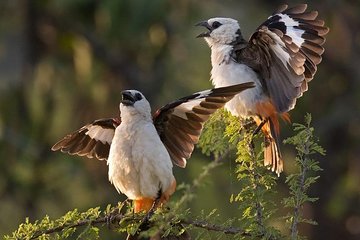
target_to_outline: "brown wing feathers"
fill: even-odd
[[[100,160],[106,160],[108,157],[111,141],[114,134],[115,128],[120,124],[120,120],[112,118],[113,119],[103,119],[97,120],[66,136],[58,142],[52,147],[52,150],[55,151],[59,150],[63,152],[68,154],[73,155],[85,156],[89,158],[96,158]]]
[[[252,59],[258,59],[254,69],[258,69],[264,79],[264,83],[268,90],[270,95],[279,113],[286,112],[292,109],[296,103],[296,99],[303,95],[301,94],[308,89],[307,84],[314,76],[317,70],[317,66],[321,61],[321,56],[324,51],[323,45],[325,41],[324,35],[328,33],[329,29],[324,26],[324,21],[317,19],[318,14],[316,11],[306,12],[307,7],[306,3],[290,8],[286,5],[282,6],[276,13],[268,18],[257,30],[251,37],[248,47],[237,52],[237,59],[246,63],[253,61]]]
[[[238,93],[248,88],[254,87],[253,83],[246,83],[237,85],[204,91],[192,95],[178,100],[168,104],[157,111],[154,115],[154,123],[156,128],[174,163],[175,164],[181,167],[185,167],[186,161],[191,155],[194,149],[194,145],[198,142],[200,134],[202,130],[203,124],[216,110],[222,107]]]
[[[304,74],[307,81],[312,79],[316,71],[316,67],[321,61],[321,56],[324,52],[324,48],[320,45],[324,45],[325,39],[323,36],[327,34],[329,30],[327,27],[324,27],[324,21],[322,20],[316,19],[318,15],[318,11],[304,12],[307,8],[307,4],[302,4],[291,8],[284,7],[286,8],[280,14],[285,14],[298,23],[298,26],[294,26],[294,29],[303,30],[301,37],[304,40],[301,46],[291,45],[294,47],[290,53],[295,57],[299,59],[306,58],[305,65]],[[296,72],[297,66],[292,65]],[[289,38],[286,34],[286,30],[283,34]],[[290,42],[283,39],[281,39],[285,42]]]

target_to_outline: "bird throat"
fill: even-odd
[[[211,48],[211,62],[213,67],[216,66],[226,63],[224,64],[228,64],[231,59],[231,53],[233,49],[233,46],[229,45],[224,45],[214,44]]]

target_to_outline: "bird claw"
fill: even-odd
[[[146,214],[143,220],[143,222],[148,222],[155,212],[156,209],[160,201],[160,197],[159,197],[155,199],[152,206],[148,212]]]
[[[111,231],[111,226],[114,221],[118,215],[119,213],[118,211],[116,214],[114,210],[113,212],[112,212],[107,216],[106,217],[106,224],[109,230],[110,229]]]
[[[266,123],[268,120],[268,118],[264,119],[257,127],[253,132],[252,135],[252,141],[254,137],[258,134],[261,129]]]
[[[156,209],[158,206],[160,202],[161,197],[159,197],[161,196],[157,197],[154,201],[152,206],[148,212],[146,214],[142,220],[140,225],[139,228],[140,229],[141,229],[145,226],[149,224],[151,218],[154,214]]]
[[[129,199],[126,199],[126,200],[122,202],[122,203],[106,216],[106,224],[109,230],[110,228],[111,230],[111,225],[121,213],[121,211],[123,207],[127,202],[128,204]]]
[[[149,210],[148,214],[147,212],[142,221],[142,223],[146,223],[150,221],[150,219],[153,215],[154,212],[150,212]]]
[[[255,149],[255,145],[253,137],[250,142],[250,147],[252,151],[252,153]]]

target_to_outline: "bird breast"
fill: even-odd
[[[174,179],[172,172],[172,163],[169,155],[165,147],[161,141],[152,122],[140,121],[132,123],[122,124],[116,129],[113,141],[111,145],[108,161],[109,169],[109,179],[118,191],[123,193],[130,199],[137,199],[145,197],[150,198],[156,198],[160,190],[164,191],[168,189]]]
[[[231,59],[229,61],[225,61],[218,63],[213,63],[213,67],[211,73],[211,78],[212,82],[215,87],[222,87],[237,84],[248,82],[255,82],[255,87],[242,92],[238,94],[230,101],[226,103],[225,108],[230,111],[232,115],[244,117],[251,116],[255,115],[257,111],[256,108],[256,104],[260,101],[268,99],[263,90],[260,80],[258,76],[251,68],[246,65],[238,63]]]

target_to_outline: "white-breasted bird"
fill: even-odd
[[[243,38],[238,22],[230,18],[212,18],[196,25],[205,27],[208,31],[199,35],[205,39],[211,49],[211,62],[212,66],[211,75],[212,84],[216,87],[221,87],[251,81],[255,83],[255,87],[239,94],[224,106],[234,115],[242,117],[252,117],[264,133],[265,137],[264,164],[269,166],[278,174],[283,171],[283,163],[279,145],[279,116],[289,121],[289,116],[287,112],[294,108],[296,101],[308,88],[308,82],[313,79],[317,66],[321,61],[324,50],[323,45],[329,29],[324,26],[324,21],[317,19],[317,11],[305,12],[308,5],[302,4],[291,8],[286,5],[281,6],[278,10],[256,29],[248,41]]]
[[[176,183],[172,170],[173,163],[181,167],[186,167],[186,160],[190,157],[202,131],[203,123],[218,109],[222,107],[235,95],[246,89],[254,87],[252,82],[226,87],[222,87],[195,93],[167,104],[158,110],[152,115],[149,103],[140,91],[132,90],[122,91],[122,100],[120,104],[120,118],[111,118],[97,120],[66,136],[52,147],[53,151],[60,150],[65,153],[103,160],[107,160],[109,181],[114,185],[118,192],[125,194],[128,198],[134,201],[134,212],[149,211],[157,198],[160,204],[166,202],[170,196],[175,191]]]

